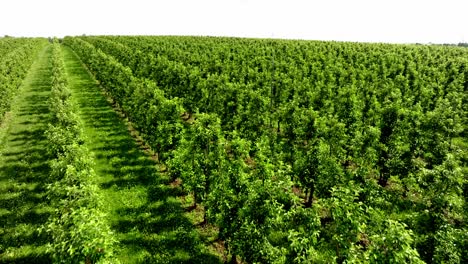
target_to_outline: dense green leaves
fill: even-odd
[[[466,217],[466,148],[461,147],[466,144],[468,85],[467,50],[453,47],[430,47],[426,46],[248,39],[185,37],[123,37],[102,36],[66,38],[65,43],[71,46],[120,106],[168,166],[173,177],[181,177],[184,187],[195,195],[195,202],[204,206],[208,221],[219,226],[219,237],[224,240],[233,259],[239,258],[250,263],[413,262],[463,262],[465,254],[467,228]]]

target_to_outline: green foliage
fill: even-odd
[[[468,52],[459,48],[400,45],[188,37],[101,37],[66,37],[64,43],[73,49],[123,110],[149,143],[169,166],[172,176],[181,178],[185,188],[195,194],[195,201],[204,205],[208,219],[219,227],[219,233],[233,259],[238,257],[249,263],[277,263],[390,262],[464,262],[463,232],[466,228],[466,163],[462,163],[466,151],[455,146],[454,139],[466,136],[467,120]]]
[[[206,114],[199,114],[194,121],[185,132],[170,164],[170,168],[181,177],[188,190],[194,192],[195,204],[205,200],[207,195],[210,194],[213,178],[217,176],[219,172],[218,168],[223,158],[223,139],[220,128],[220,121],[217,117]]]
[[[467,258],[468,249],[468,228],[456,228],[452,225],[446,224],[439,228],[435,235],[435,248],[433,257],[432,261],[435,263],[462,263],[466,262]]]
[[[387,220],[382,226],[381,232],[375,234],[370,237],[371,244],[370,247],[369,252],[366,253],[370,262],[383,263],[424,263],[420,258],[418,252],[413,247],[413,234],[410,230],[406,230],[406,225],[397,222],[392,220]]]

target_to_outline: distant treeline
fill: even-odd
[[[446,46],[453,46],[464,47],[468,47],[468,43],[461,42],[457,44],[448,43],[440,44],[432,44],[430,45]]]

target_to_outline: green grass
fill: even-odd
[[[47,154],[45,148],[46,141],[44,135],[49,119],[47,101],[51,87],[50,48],[48,45],[41,53],[29,72],[12,104],[12,109],[0,129],[0,263],[50,263],[50,259],[45,251],[45,246],[49,241],[49,237],[44,233],[39,232],[40,226],[45,223],[51,211],[45,198],[45,193],[49,170]]]
[[[178,196],[183,194],[179,187],[169,187],[169,179],[156,169],[156,164],[142,149],[130,134],[127,123],[116,113],[101,91],[99,87],[72,51],[64,46],[63,51],[66,71],[73,99],[77,103],[84,128],[85,144],[95,155],[95,170],[98,176],[96,180],[100,187],[111,225],[119,242],[118,248],[114,249],[118,258],[124,263],[220,263],[220,258],[211,252],[206,245],[207,238],[201,235],[197,230],[191,218],[188,217]]]

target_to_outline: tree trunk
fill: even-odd
[[[310,208],[312,204],[313,200],[314,191],[314,187],[313,183],[310,187],[309,192],[309,196],[307,197],[306,195],[307,200],[305,206],[306,208]]]
[[[389,169],[386,164],[386,160],[387,161],[389,157],[387,152],[385,151],[382,152],[381,157],[378,162],[378,166],[380,167],[380,176],[378,182],[378,184],[382,187],[388,186],[387,185],[387,184],[389,177],[389,173],[390,175]]]
[[[204,210],[205,209],[204,211],[203,220],[201,223],[202,226],[205,226],[207,223],[207,216],[206,212],[207,208],[205,206]]]
[[[194,207],[192,208],[196,208],[197,206],[198,200],[198,196],[196,191],[194,191],[194,202],[192,206]]]
[[[380,178],[379,176],[378,184],[382,187],[383,187],[387,186],[389,177],[389,173],[385,171],[387,170],[385,168],[384,171],[380,173]]]
[[[231,259],[229,263],[232,264],[237,264],[238,263],[237,260],[237,256],[236,255],[232,255]]]

